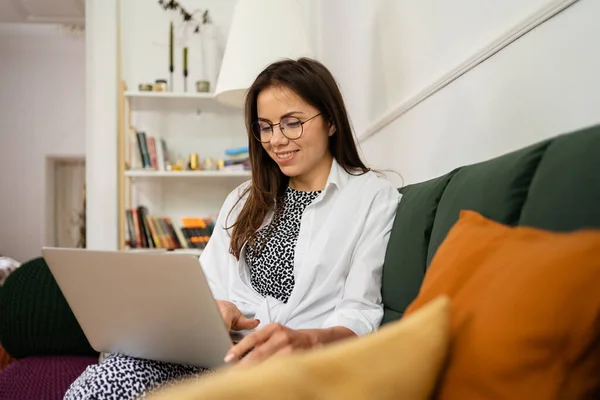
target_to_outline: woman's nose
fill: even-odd
[[[286,144],[289,140],[283,133],[281,129],[280,125],[278,125],[273,127],[273,131],[271,139],[271,144],[273,145],[277,145]]]

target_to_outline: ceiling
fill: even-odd
[[[0,0],[0,23],[50,23],[73,24],[81,25],[85,23],[85,0]]]

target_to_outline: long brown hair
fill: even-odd
[[[248,90],[245,105],[245,120],[249,143],[249,152],[252,176],[252,182],[243,195],[248,197],[233,226],[229,252],[239,259],[243,245],[246,241],[253,243],[257,231],[270,211],[274,211],[282,204],[281,200],[290,179],[282,173],[279,167],[263,148],[261,143],[253,137],[251,124],[258,119],[257,108],[257,99],[260,92],[268,88],[279,85],[286,87],[322,113],[323,118],[335,127],[335,133],[329,137],[329,150],[341,167],[351,174],[362,173],[369,171],[360,158],[344,101],[336,81],[328,69],[318,61],[307,58],[301,58],[297,60],[286,60],[275,62],[262,71]]]

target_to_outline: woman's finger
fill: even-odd
[[[260,323],[261,322],[257,319],[250,319],[246,317],[242,314],[234,323],[232,323],[231,329],[236,330],[251,330],[257,327]]]
[[[232,303],[225,301],[217,300],[217,304],[220,312],[225,324],[227,329],[230,330],[232,329],[234,322],[236,318],[235,313],[235,307]]]
[[[262,329],[258,331],[252,333],[246,336],[238,343],[231,348],[225,357],[224,361],[227,363],[238,361],[241,357],[257,346],[265,342],[271,335],[274,330],[273,326],[271,326],[276,324],[269,324]]]
[[[294,347],[290,345],[289,345],[282,348],[272,355],[273,357],[277,356],[286,355],[292,354],[294,351]]]
[[[240,364],[243,365],[249,365],[257,363],[272,356],[282,350],[288,347],[292,348],[291,339],[288,332],[284,330],[278,330],[263,343],[256,346],[251,352],[241,359]]]
[[[266,358],[270,358],[280,356],[291,355],[294,351],[294,347],[291,345],[287,345],[274,352],[273,354],[267,355],[258,353],[258,357],[255,353],[254,357],[248,357],[254,353],[253,350],[248,356],[243,358],[238,364],[241,366],[249,366],[257,363],[266,359]]]

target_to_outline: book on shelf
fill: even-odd
[[[141,131],[136,131],[136,138],[138,153],[137,155],[142,169],[148,169],[162,171],[166,171],[169,164],[166,141],[161,138],[157,139],[152,136],[146,135],[146,133]]]
[[[181,225],[174,224],[171,218],[166,216],[155,216],[148,213],[147,207],[143,206],[137,206],[139,207],[126,209],[127,246],[132,249],[166,249],[170,250],[179,249],[204,249],[214,229],[214,223],[211,218],[187,217],[181,219]]]
[[[225,149],[225,155],[224,164],[222,169],[226,171],[250,171],[250,166],[249,151],[247,146],[243,147]]]
[[[137,151],[133,155],[129,169],[133,171],[137,169],[159,171],[178,171],[190,169],[190,162],[180,155],[174,164],[168,157],[168,147],[166,141],[162,138],[156,138],[147,134],[142,131],[136,131],[136,145]],[[210,157],[205,157],[204,161],[196,160],[199,166],[195,170],[211,169],[226,172],[250,171],[250,160],[247,146],[224,149],[224,156],[216,162]]]

